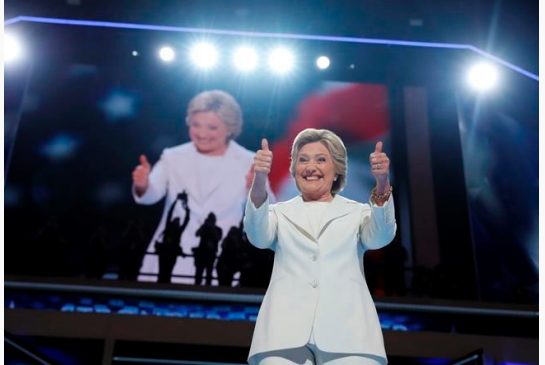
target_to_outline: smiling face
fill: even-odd
[[[227,127],[223,121],[214,112],[208,111],[206,112],[198,112],[190,116],[188,121],[189,129],[189,135],[191,140],[195,145],[198,151],[203,154],[213,156],[219,156],[224,154],[228,145],[228,136],[229,132]]]
[[[302,195],[305,201],[329,201],[333,199],[331,191],[335,176],[335,168],[331,154],[324,144],[317,142],[313,142],[304,145],[299,151],[296,158],[295,171],[295,178],[296,184]]]

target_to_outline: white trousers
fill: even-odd
[[[285,349],[261,353],[255,355],[253,363],[257,365],[383,365],[382,358],[369,355],[324,352],[316,347],[314,339],[314,331],[312,331],[309,343],[305,347]]]
[[[259,365],[381,365],[381,362],[373,358],[361,355],[357,355],[334,353],[326,353],[318,350],[316,354],[306,346],[301,348],[282,350],[265,353],[256,355],[255,363]]]

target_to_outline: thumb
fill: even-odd
[[[383,146],[383,142],[382,141],[378,141],[375,147],[375,151],[373,152],[377,153],[381,153],[382,151]]]
[[[265,151],[269,151],[269,146],[268,142],[266,138],[263,138],[261,142],[261,149]]]
[[[147,158],[143,153],[139,158],[140,164],[144,167],[149,168],[150,166],[150,164]]]

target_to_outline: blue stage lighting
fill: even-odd
[[[175,58],[175,53],[174,49],[168,46],[163,46],[165,47],[161,47],[159,51],[159,55],[160,59],[166,62],[172,62]]]
[[[291,50],[281,47],[279,47],[272,50],[269,55],[268,62],[269,68],[274,72],[280,74],[286,74],[293,70],[295,62],[295,58]]]
[[[368,44],[379,44],[391,46],[399,46],[452,49],[468,50],[476,53],[538,82],[540,76],[488,53],[474,46],[466,44],[428,42],[386,39],[366,38],[335,36],[282,33],[254,32],[215,29],[167,26],[146,24],[114,22],[106,21],[85,20],[24,16],[18,16],[4,21],[4,27],[21,22],[31,22],[51,24],[59,24],[79,26],[148,30],[172,32],[211,34],[251,37],[256,37],[273,38],[326,41]]]
[[[252,48],[248,46],[240,46],[234,50],[233,55],[233,61],[234,65],[238,70],[246,72],[252,71],[256,69],[258,62],[258,56],[256,51]]]
[[[323,70],[327,69],[330,65],[330,59],[326,56],[319,56],[316,61],[316,65],[319,69]]]
[[[493,89],[497,84],[499,79],[499,75],[497,69],[491,63],[482,62],[472,66],[469,70],[467,74],[467,81],[472,88],[478,91],[488,91]]]
[[[12,63],[19,60],[23,57],[24,51],[22,44],[18,38],[10,34],[4,34],[4,63]]]
[[[213,44],[206,42],[201,42],[196,44],[191,48],[190,55],[191,60],[198,68],[206,70],[211,69],[215,67],[217,63],[219,58],[219,54],[216,48]]]

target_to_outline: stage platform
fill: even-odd
[[[148,283],[67,279],[46,279],[6,277],[4,282],[5,338],[6,358],[25,359],[31,364],[56,364],[55,357],[82,364],[244,364],[257,314],[264,292],[235,288],[201,287]],[[538,306],[529,306],[431,300],[423,298],[375,298],[390,364],[454,364],[459,359],[469,359],[467,364],[496,363],[538,364]]]

